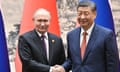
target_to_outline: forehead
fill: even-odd
[[[41,18],[43,17],[46,18],[50,18],[50,14],[49,11],[48,11],[45,9],[39,9],[34,13],[33,18],[37,18],[35,17],[39,18],[37,17]]]
[[[79,12],[80,11],[91,11],[93,10],[89,7],[79,7],[77,11]]]
[[[35,19],[49,19],[49,15],[45,14],[39,14],[35,16]]]

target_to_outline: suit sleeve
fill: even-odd
[[[60,45],[61,49],[60,47],[61,53],[60,59],[59,63],[62,64],[65,60],[66,56],[65,58],[65,51],[62,40],[60,37]]]
[[[105,72],[118,72],[119,62],[118,50],[116,41],[115,36],[113,33],[114,32],[110,32],[106,39],[105,43],[107,44],[105,44],[106,48],[106,61],[107,71]]]
[[[65,63],[61,65],[65,68],[66,72],[70,72],[68,71],[71,70],[72,64],[70,55],[69,46],[69,33],[67,36],[67,49],[68,47],[67,52],[67,58],[65,62],[63,62]]]
[[[23,36],[20,36],[18,46],[18,50],[20,58],[22,62],[23,66],[25,66],[26,69],[31,71],[32,72],[32,71],[35,72],[49,72],[50,66],[48,65],[46,65],[36,61],[36,60],[33,59],[32,54],[32,50],[31,52],[30,46]]]

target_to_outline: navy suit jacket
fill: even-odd
[[[86,48],[85,54],[83,60],[81,59],[80,46],[80,38],[81,28],[79,27],[72,31],[68,33],[67,37],[68,47],[68,58],[64,63],[63,65],[67,72],[70,69],[72,69],[72,72],[118,72],[118,66],[119,62],[118,64],[119,59],[117,46],[116,44],[116,40],[113,32],[110,30],[95,24],[94,28],[93,29],[89,40]]]
[[[65,56],[63,44],[61,38],[58,37],[50,33],[48,33],[49,47],[49,61],[48,61],[46,56],[45,53],[44,48],[42,47],[40,38],[35,30],[33,30],[24,34],[19,37],[18,50],[20,58],[22,62],[22,72],[49,72],[50,66],[52,66],[56,64],[60,64],[59,65],[63,63],[65,59]]]

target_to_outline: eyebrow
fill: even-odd
[[[36,21],[43,22],[48,22],[48,19],[39,19]]]

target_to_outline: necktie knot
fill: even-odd
[[[41,39],[42,41],[45,37],[45,35],[41,35]]]
[[[83,32],[84,37],[85,36],[89,34],[85,31],[86,32]]]

